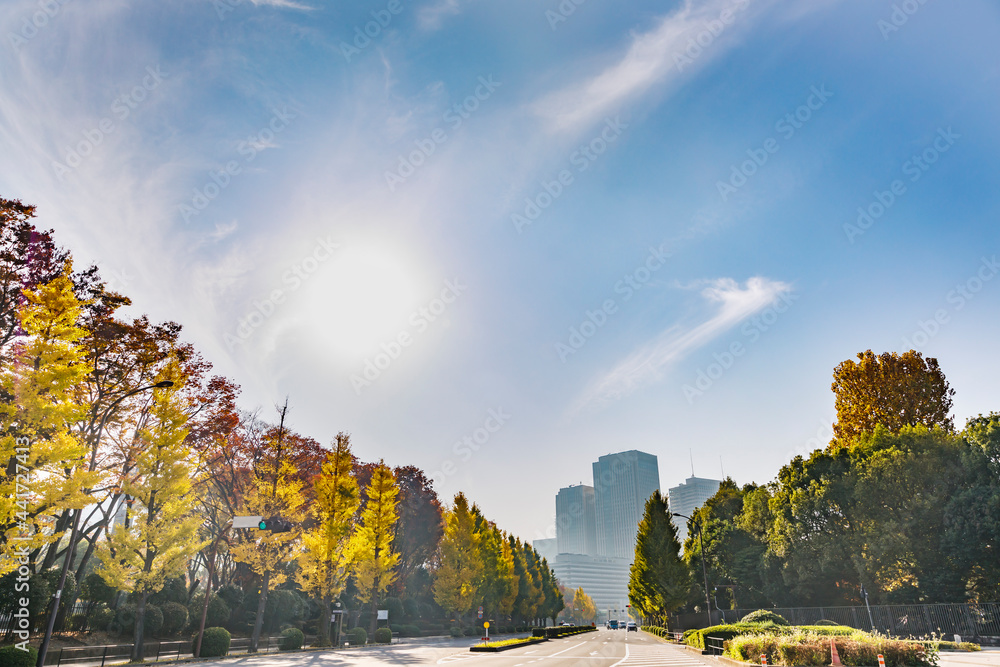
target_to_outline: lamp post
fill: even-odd
[[[59,582],[54,596],[45,634],[39,648],[36,667],[43,667],[55,622],[68,571],[74,557],[76,539],[82,508],[75,511],[67,553],[62,566]],[[131,396],[147,390],[161,388],[168,388],[174,385],[173,381],[166,380],[153,384],[135,389],[124,394],[113,402],[105,409],[94,435],[92,445],[97,446],[103,433],[103,429],[114,408],[118,406],[123,400]],[[58,548],[57,542],[54,548]]]
[[[707,570],[705,562],[705,552],[703,543],[701,526],[695,525],[698,531],[699,544],[703,573],[705,594],[706,598],[706,608],[708,615],[708,627],[712,627],[712,618],[711,611],[710,596],[707,579]],[[676,513],[672,513],[673,516],[684,518],[691,522],[693,521],[691,517]]]

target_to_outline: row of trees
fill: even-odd
[[[964,429],[956,432],[950,415],[952,391],[936,361],[911,350],[904,354],[866,352],[838,366],[834,373],[837,420],[830,445],[805,457],[798,456],[780,470],[774,482],[741,486],[727,478],[714,496],[693,514],[682,555],[665,501],[656,494],[649,500],[640,530],[630,588],[631,603],[648,618],[662,619],[676,608],[703,609],[702,558],[716,603],[724,607],[819,606],[863,603],[862,586],[873,603],[937,603],[1000,600],[1000,413],[968,419]]]
[[[14,585],[21,564],[32,572],[32,626],[41,627],[46,615],[44,601],[61,578],[51,573],[66,563],[69,570],[55,626],[62,627],[78,593],[86,596],[88,617],[107,608],[112,617],[132,623],[136,658],[141,658],[147,609],[189,610],[189,626],[197,627],[201,607],[236,631],[250,630],[255,644],[273,607],[269,595],[309,601],[299,621],[314,622],[321,642],[329,641],[331,605],[338,602],[354,622],[375,623],[375,609],[387,599],[395,601],[397,618],[459,620],[480,604],[496,616],[524,623],[556,615],[563,606],[550,568],[529,545],[499,530],[460,494],[446,513],[423,470],[363,462],[353,455],[349,435],[340,432],[328,449],[289,428],[287,400],[274,424],[237,407],[238,387],[227,378],[211,375],[211,365],[181,337],[181,326],[120,315],[130,299],[107,288],[95,267],[76,272],[70,254],[32,224],[33,207],[0,198],[0,460],[7,462],[0,483],[0,607],[15,605]],[[235,515],[279,516],[291,522],[287,533],[233,528],[229,520]],[[471,567],[476,575],[466,580],[453,575]],[[472,558],[455,544],[474,545]]]

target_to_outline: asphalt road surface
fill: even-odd
[[[457,667],[571,667],[578,665],[585,667],[691,667],[718,666],[716,662],[643,633],[599,629],[601,630],[498,653],[471,653],[467,648],[475,642],[471,640],[459,640],[430,643],[399,644],[391,646],[259,656],[198,663],[198,667],[373,667],[384,665],[437,665]]]

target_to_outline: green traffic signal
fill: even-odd
[[[263,519],[262,518],[259,522],[258,527],[261,530],[267,530],[268,528],[267,521]]]

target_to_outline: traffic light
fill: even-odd
[[[291,531],[292,526],[291,522],[278,516],[275,516],[261,519],[258,525],[259,530],[268,530],[274,533],[279,533]]]

